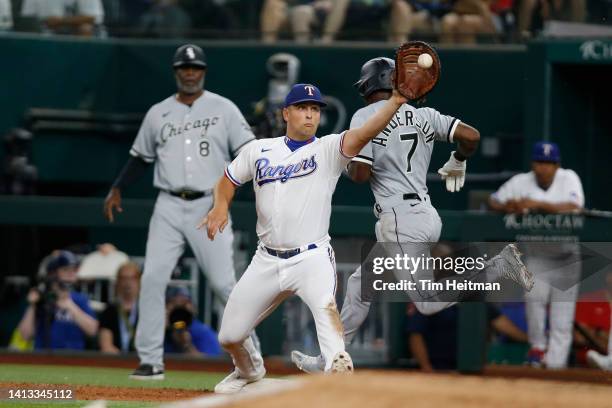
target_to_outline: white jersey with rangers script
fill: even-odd
[[[226,168],[226,176],[237,186],[252,180],[255,193],[258,219],[257,226],[257,233],[261,241],[265,246],[276,249],[290,249],[329,240],[328,230],[331,212],[331,198],[342,171],[351,158],[344,156],[341,150],[344,133],[330,135],[320,138],[314,137],[311,142],[296,148],[294,141],[285,137],[258,140],[246,146],[232,163]]]
[[[542,189],[537,183],[535,175],[532,171],[515,175],[503,184],[491,197],[503,205],[510,200],[530,199],[540,201],[557,204],[570,202],[582,207],[584,206],[584,194],[581,182],[579,176],[571,169],[558,168],[556,172],[551,186],[546,190]]]
[[[132,156],[139,157],[148,162],[155,162],[154,186],[162,190],[178,191],[183,190],[203,191],[211,189],[222,174],[226,165],[242,146],[255,139],[251,129],[236,105],[228,99],[210,91],[206,90],[191,106],[179,102],[174,95],[151,107],[146,115],[130,152]]]
[[[454,132],[460,121],[453,117],[441,114],[433,108],[416,108],[407,104],[403,104],[388,125],[377,137],[367,144],[353,160],[363,162],[372,166],[371,187],[377,202],[383,202],[385,198],[407,193],[415,193],[421,195],[427,195],[426,178],[433,150],[434,141],[452,142]],[[350,129],[360,127],[369,118],[383,106],[386,101],[380,101],[369,105],[359,110],[354,114],[350,125]]]

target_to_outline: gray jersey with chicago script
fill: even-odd
[[[416,108],[405,103],[398,110],[388,125],[377,137],[367,144],[353,160],[366,163],[372,166],[371,188],[378,202],[382,198],[408,193],[427,194],[426,178],[433,149],[434,141],[450,141],[459,121],[451,116],[443,115],[431,108]],[[377,111],[383,106],[386,101],[379,101],[357,111],[353,116],[349,128],[356,128],[361,126]]]
[[[179,102],[174,95],[151,107],[146,115],[130,152],[132,156],[139,157],[148,162],[155,162],[154,186],[160,189],[174,191],[185,190],[202,191],[212,188],[217,180],[222,176],[225,167],[242,146],[255,138],[250,127],[235,104],[228,99],[207,90],[190,106]]]

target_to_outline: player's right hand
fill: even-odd
[[[228,211],[222,209],[215,206],[202,220],[197,227],[199,229],[206,227],[207,229],[207,235],[210,240],[214,240],[215,235],[219,232],[223,232],[228,223]]]
[[[104,205],[104,214],[106,218],[110,223],[114,222],[114,214],[113,212],[115,208],[119,213],[123,212],[121,205],[121,194],[119,188],[113,187],[109,192],[105,200]]]

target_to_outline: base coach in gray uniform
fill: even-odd
[[[141,174],[150,163],[155,163],[154,186],[160,190],[155,205],[149,228],[144,267],[139,298],[139,318],[135,341],[141,364],[130,377],[137,379],[164,379],[163,355],[165,291],[178,260],[188,243],[214,292],[225,303],[236,281],[233,260],[231,225],[213,241],[208,240],[202,232],[195,229],[198,222],[212,207],[212,191],[214,184],[223,174],[225,167],[244,145],[255,139],[248,124],[235,104],[223,97],[203,88],[207,67],[204,52],[197,46],[188,44],[177,48],[173,64],[178,92],[151,107],[145,117],[130,152],[130,158],[111,188],[104,205],[105,216],[113,223],[114,210],[121,212],[121,190]]]

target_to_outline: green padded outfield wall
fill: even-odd
[[[0,86],[5,96],[0,111],[0,133],[21,123],[27,107],[37,107],[92,110],[101,112],[144,113],[149,106],[175,92],[175,86],[170,64],[173,52],[180,42],[155,40],[95,40],[63,39],[15,34],[0,37],[2,61]],[[519,46],[478,48],[439,49],[442,62],[442,76],[439,84],[428,98],[426,105],[460,118],[478,128],[484,137],[500,138],[503,155],[497,158],[480,157],[470,163],[470,169],[476,171],[518,170],[522,156],[523,95],[525,47]],[[256,43],[197,42],[205,49],[210,64],[205,86],[232,99],[247,116],[252,110],[252,104],[266,95],[268,79],[265,66],[268,56],[278,52],[290,52],[301,60],[301,81],[317,83],[324,92],[341,100],[346,107],[349,116],[363,104],[352,86],[364,61],[377,56],[393,56],[393,48],[382,44],[378,47],[263,46]],[[81,135],[77,141],[74,136],[42,136],[35,141],[34,160],[41,170],[41,179],[46,182],[91,182],[100,184],[99,195],[122,166],[131,140],[113,141],[89,135]],[[334,199],[337,204],[369,204],[371,200],[368,188],[342,181]],[[432,199],[443,208],[465,209],[467,198],[464,191],[451,197],[444,192],[440,182],[431,186]],[[447,159],[451,146],[439,143],[431,163],[441,164]],[[135,197],[147,197],[152,195],[151,189],[141,188]],[[476,187],[495,188],[495,183]]]

